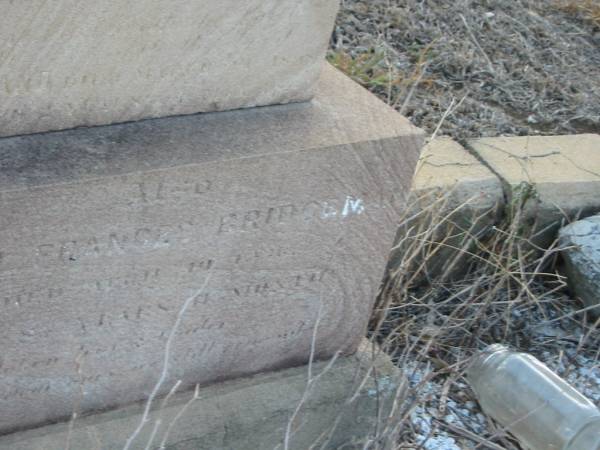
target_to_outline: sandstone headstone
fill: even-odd
[[[363,334],[393,238],[400,200],[409,189],[423,134],[371,94],[328,66],[322,75],[315,100],[310,103],[152,120],[127,124],[0,139],[0,346],[0,433],[70,416],[76,403],[82,412],[124,405],[148,396],[162,371],[167,339],[178,323],[169,355],[169,371],[163,389],[182,379],[182,388],[307,362],[315,326],[318,358],[354,351]],[[210,275],[206,290],[197,292]]]
[[[199,390],[199,399],[190,403],[193,392],[175,394],[164,407],[161,400],[157,401],[146,425],[133,443],[132,449],[157,448],[166,437],[166,449],[173,450],[265,450],[281,449],[289,421],[305,393],[307,380],[307,366],[294,368],[216,384]],[[378,431],[379,442],[386,438],[392,441],[394,434],[384,431],[388,422],[394,423],[394,400],[403,398],[406,386],[404,378],[387,357],[373,352],[370,346],[362,346],[356,355],[340,358],[327,370],[328,362],[313,364],[314,375],[324,373],[313,385],[291,428],[290,449],[305,450],[314,445],[323,449],[360,448]],[[57,424],[0,438],[0,450],[64,450],[68,443],[71,449],[82,450],[93,449],[120,450],[141,421],[144,403],[117,410],[76,419],[72,424]],[[151,446],[147,447],[157,420],[161,421]],[[168,434],[166,430],[174,423]]]
[[[573,293],[582,299],[586,307],[598,306],[590,309],[589,313],[594,317],[600,316],[600,214],[570,224],[560,230],[560,245],[563,249],[562,253],[566,264],[568,282]]]
[[[307,100],[311,97],[318,78],[338,7],[339,0],[208,0],[200,1],[172,0],[167,4],[159,0],[56,0],[51,2],[31,0],[26,3],[10,0],[0,0],[0,136],[4,136],[128,121],[147,118]]]

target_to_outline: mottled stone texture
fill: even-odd
[[[173,450],[269,450],[282,447],[289,419],[300,402],[306,388],[307,366],[294,368],[212,385],[199,390],[200,399],[190,404],[171,430],[166,440],[166,448]],[[405,392],[405,380],[389,359],[365,346],[355,355],[338,359],[313,386],[291,429],[290,450],[305,450],[318,443],[317,448],[333,449],[346,448],[361,448],[377,429],[380,444],[385,436],[392,443],[394,437],[384,425],[394,415],[393,402]],[[23,433],[0,437],[0,450],[65,450],[68,440],[71,449],[82,450],[93,449],[122,450],[126,441],[140,422],[144,404],[138,404],[116,411],[94,415],[76,420],[70,438],[67,424],[53,425]],[[164,408],[161,401],[157,401],[146,425],[131,447],[136,450],[147,448],[158,449],[165,436],[168,427],[194,394],[189,392],[175,395]],[[152,446],[146,447],[157,419],[161,421]],[[315,375],[324,371],[328,363],[316,363],[313,368]]]
[[[595,318],[600,317],[600,214],[573,223],[561,229],[559,233],[561,246],[567,274],[567,279],[570,287],[574,294],[580,298],[589,309],[589,314]]]
[[[128,124],[0,139],[0,308],[0,367],[0,433],[65,417],[76,407],[84,412],[126,404],[147,397],[162,370],[166,341],[187,298],[194,296],[210,274],[207,288],[191,300],[175,333],[165,389],[181,378],[184,387],[305,363],[317,321],[317,357],[326,358],[338,351],[353,353],[363,334],[394,236],[399,209],[409,188],[423,136],[401,116],[329,66],[322,75],[315,100],[310,103],[152,120]]]
[[[32,0],[26,2],[0,0],[0,136],[5,136],[166,116],[299,101],[311,98],[322,64],[338,6],[338,0],[172,0],[167,3],[158,0]]]

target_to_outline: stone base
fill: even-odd
[[[337,352],[353,354],[367,328],[367,322],[384,270],[405,194],[410,186],[423,135],[390,107],[331,67],[326,67],[311,103],[152,120],[110,126],[0,139],[0,347],[0,433],[9,433],[70,418],[75,403],[81,412],[106,411],[146,399],[162,371],[167,344],[171,346],[168,375],[160,394],[181,379],[181,390],[307,363],[317,322],[316,358],[323,361]]]
[[[170,424],[180,415],[169,434],[164,448],[171,450],[256,450],[282,448],[288,424],[306,389],[308,366],[294,368],[212,385],[199,390],[198,399],[190,403],[193,392],[175,394],[164,407],[162,399],[155,401],[156,408],[151,412],[148,422],[130,448],[135,449],[158,449]],[[376,357],[369,342],[364,342],[356,355],[338,359],[314,384],[293,423],[289,449],[305,450],[318,441],[318,448],[362,448],[361,442],[375,433],[376,426],[391,415],[393,400],[404,393],[404,379],[388,358],[379,353]],[[90,449],[121,450],[142,419],[145,402],[119,410],[85,417],[73,422],[53,425],[0,438],[0,450],[85,450]],[[313,365],[313,374],[318,376],[326,367],[328,362],[320,362]],[[147,446],[158,419],[161,423],[151,445]],[[321,447],[328,439],[329,443]]]

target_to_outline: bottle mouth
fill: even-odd
[[[600,450],[600,416],[592,418],[580,428],[574,436],[565,446],[563,450]]]
[[[466,376],[472,388],[477,392],[477,387],[479,379],[483,375],[485,370],[495,365],[500,356],[504,355],[511,350],[505,345],[496,343],[489,345],[474,355],[466,370]]]

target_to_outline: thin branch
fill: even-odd
[[[123,450],[129,450],[132,444],[148,421],[148,417],[154,400],[168,376],[169,370],[169,364],[172,344],[184,315],[191,303],[203,293],[211,277],[211,272],[206,277],[202,286],[198,291],[184,302],[178,314],[174,325],[171,330],[165,346],[163,366],[161,374],[159,379],[155,385],[147,401],[142,417],[138,426],[127,440]]]

